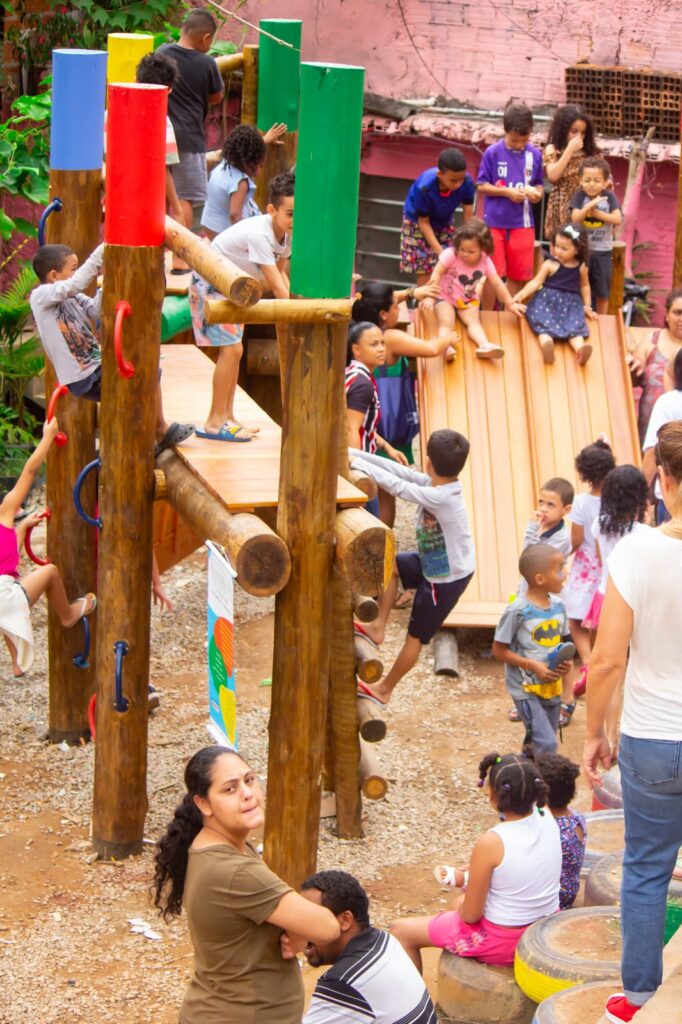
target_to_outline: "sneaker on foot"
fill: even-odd
[[[628,1024],[632,1021],[636,1014],[642,1007],[631,1003],[622,993],[617,993],[607,999],[605,1010],[605,1016],[613,1024]]]

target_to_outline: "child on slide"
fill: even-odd
[[[14,675],[18,678],[31,668],[34,658],[34,643],[30,615],[31,607],[44,592],[64,627],[70,628],[83,617],[90,614],[96,607],[96,596],[91,593],[69,602],[59,570],[53,563],[42,566],[22,577],[18,576],[19,551],[28,530],[39,522],[39,515],[33,512],[15,526],[15,516],[25,500],[56,436],[58,430],[57,419],[53,418],[43,426],[43,438],[27,461],[15,486],[0,503],[0,631],[4,636],[12,658]]]
[[[476,346],[476,355],[481,358],[498,359],[504,357],[504,349],[498,344],[491,343],[481,323],[480,316],[481,295],[486,281],[490,283],[500,303],[521,317],[523,307],[517,307],[508,289],[499,275],[491,258],[494,248],[491,232],[484,222],[476,218],[471,218],[455,231],[451,247],[443,248],[429,283],[440,287],[440,297],[435,303],[435,313],[438,323],[438,336],[443,339],[448,338],[453,344],[457,337],[455,326],[455,313],[466,326],[469,336]],[[427,298],[423,303],[423,309],[433,308],[434,301]],[[455,349],[447,349],[446,358],[455,358]]]
[[[590,286],[588,276],[589,247],[585,229],[568,224],[555,231],[552,240],[552,257],[544,261],[537,275],[516,294],[516,301],[521,304],[530,299],[526,308],[526,316],[529,324],[537,336],[545,363],[552,364],[555,360],[555,340],[568,340],[576,354],[579,365],[585,365],[592,353],[592,346],[589,341],[590,332],[586,319],[596,319],[597,315],[592,308]]]
[[[464,870],[441,865],[435,871],[438,881],[462,890],[453,898],[452,909],[433,916],[399,919],[390,928],[417,967],[422,970],[421,949],[432,945],[459,956],[474,958],[492,965],[511,966],[514,961],[515,949],[525,929],[535,921],[558,910],[562,861],[560,832],[554,817],[543,809],[547,800],[548,788],[530,755],[489,753],[479,764],[479,786],[487,785],[488,802],[498,814],[501,822],[482,834],[474,846],[468,868]]]

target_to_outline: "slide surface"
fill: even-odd
[[[466,434],[472,446],[462,479],[476,551],[476,573],[461,601],[446,621],[445,626],[494,627],[518,581],[518,564],[523,534],[536,506],[539,487],[546,479],[561,475],[580,488],[573,462],[577,451],[604,433],[610,440],[618,463],[641,463],[632,393],[625,361],[625,340],[621,317],[603,316],[590,323],[593,354],[586,367],[580,367],[568,343],[557,343],[555,365],[545,365],[536,339],[526,323],[509,313],[484,312],[481,317],[491,342],[503,345],[505,358],[495,361],[479,359],[460,322],[458,326],[463,339],[457,346],[457,359],[449,364],[438,358],[418,360],[422,451],[432,430],[447,426]]]

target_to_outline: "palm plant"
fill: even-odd
[[[0,475],[6,478],[17,475],[26,457],[26,449],[33,446],[36,419],[25,406],[25,389],[28,381],[42,371],[44,363],[37,336],[23,337],[31,314],[28,293],[38,281],[30,265],[23,265],[15,279],[0,296]]]

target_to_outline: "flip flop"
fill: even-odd
[[[576,708],[576,701],[569,702],[571,703],[562,702],[560,705],[560,716],[559,723],[561,728],[566,728],[571,722],[571,720]]]
[[[500,346],[492,346],[485,348],[476,348],[475,353],[479,358],[486,359],[499,359],[504,357],[504,349]]]
[[[380,708],[385,709],[388,705],[377,698],[365,683],[358,678],[356,681],[357,686],[356,693],[357,698],[370,700]]]
[[[433,870],[434,877],[439,884],[444,887],[452,888],[456,888],[456,868],[450,865],[446,865],[436,865]]]
[[[237,443],[245,443],[253,441],[253,435],[247,432],[243,426],[236,424],[232,424],[224,423],[218,431],[208,431],[196,430],[196,436],[202,438],[218,441]],[[240,436],[240,432],[244,432],[244,436]]]
[[[161,440],[156,443],[154,453],[156,458],[164,451],[182,443],[195,433],[195,428],[193,424],[185,424],[172,422]]]
[[[70,628],[72,628],[85,617],[90,615],[97,608],[97,600],[96,595],[92,593],[89,593],[78,599],[81,606],[81,610],[80,614]],[[92,603],[90,608],[86,612],[86,602],[91,599]]]
[[[354,633],[362,637],[375,647],[379,651],[380,646],[366,631],[360,623],[354,621],[353,625],[354,627]]]

